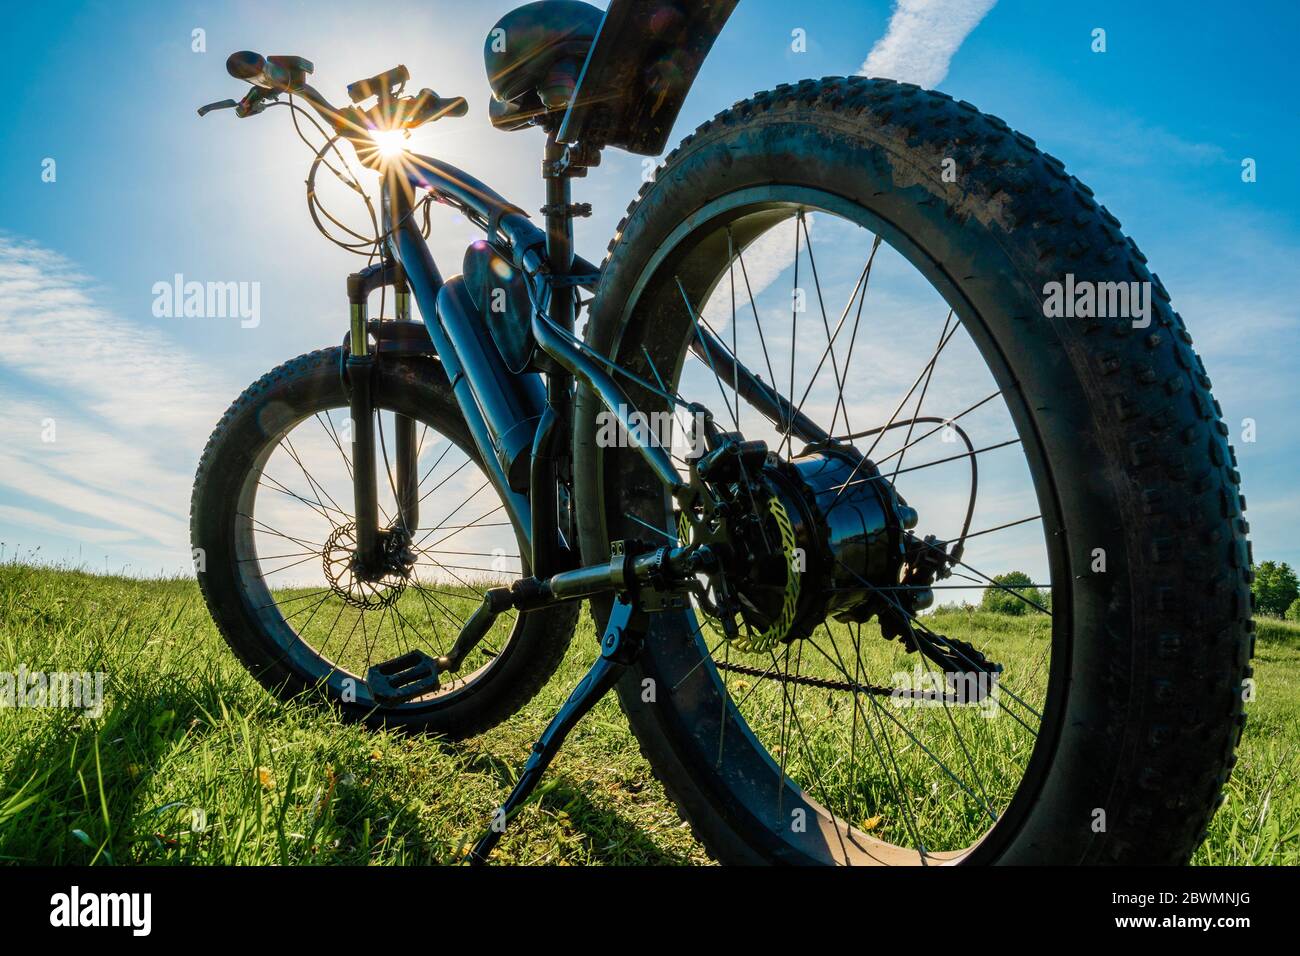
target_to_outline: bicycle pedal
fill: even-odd
[[[372,666],[367,670],[366,683],[376,701],[386,706],[403,703],[440,689],[437,661],[420,651],[411,651],[406,654]]]

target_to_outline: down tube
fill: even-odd
[[[480,412],[456,353],[437,318],[436,299],[442,284],[436,267],[427,246],[410,217],[405,217],[405,222],[396,234],[398,253],[425,325],[449,380],[471,436],[479,452],[480,462],[510,514],[521,548],[532,554],[530,531],[532,527],[530,505],[527,495],[513,491],[496,457],[492,436]]]

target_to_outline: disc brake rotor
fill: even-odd
[[[332,590],[347,604],[361,610],[379,610],[393,605],[406,589],[407,577],[398,570],[389,570],[370,581],[357,573],[355,523],[348,523],[335,529],[326,540],[322,556],[324,572]]]
[[[736,586],[747,628],[730,642],[733,647],[742,652],[765,653],[790,637],[795,622],[801,587],[800,565],[802,561],[802,552],[798,544],[793,523],[785,507],[777,496],[773,495],[766,498],[766,509],[780,541],[778,553],[782,556],[783,580],[779,585],[766,583],[759,586],[766,588],[779,588],[779,611],[774,615],[765,615],[754,599],[745,593],[743,582]],[[692,539],[693,523],[686,512],[679,512],[678,519],[679,540],[688,544]],[[764,599],[764,603],[772,603],[770,597]]]

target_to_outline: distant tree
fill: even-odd
[[[1285,614],[1285,618],[1290,621],[1300,622],[1300,598],[1297,598],[1288,608]]]
[[[1042,606],[1046,606],[1043,593],[1033,586],[1033,579],[1022,571],[1012,571],[1001,575],[994,576],[993,581],[1017,593],[991,586],[985,590],[980,606],[982,610],[1013,615],[1021,615],[1035,610],[1026,600]],[[1025,600],[1015,594],[1021,595]]]
[[[1263,614],[1279,617],[1283,616],[1300,595],[1300,581],[1292,568],[1285,562],[1266,561],[1254,567],[1254,579],[1252,583],[1252,589],[1256,602],[1256,612]]]

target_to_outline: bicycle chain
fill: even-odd
[[[914,691],[815,677],[807,675],[789,675],[769,668],[765,670],[751,666],[731,663],[714,659],[715,667],[719,670],[731,672],[762,679],[773,679],[777,681],[822,689],[846,691],[856,693],[921,700],[943,700],[947,702],[955,702],[947,695],[941,695],[930,691]]]
[[[770,669],[764,669],[714,659],[715,667],[720,670],[727,671],[763,679],[774,679],[782,682],[831,690],[840,690],[858,693],[864,693],[880,696],[892,696],[896,691],[890,688],[796,674],[792,675]]]

